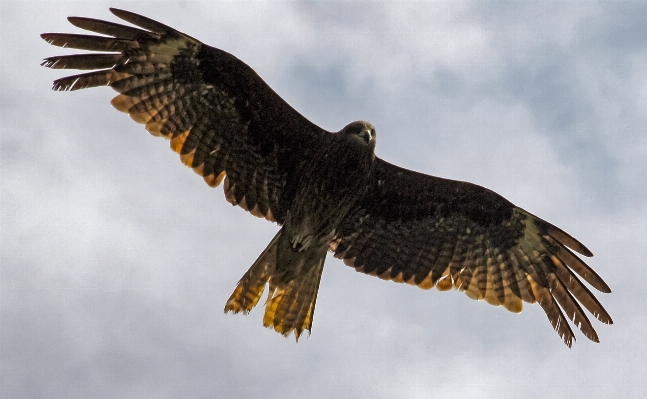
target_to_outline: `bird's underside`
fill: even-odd
[[[144,16],[111,8],[115,15],[139,28],[89,18],[69,17],[73,25],[105,36],[51,33],[40,35],[52,45],[99,52],[86,54],[45,58],[43,65],[57,69],[78,69],[90,71],[54,81],[54,90],[73,90],[108,85],[119,93],[112,101],[113,106],[144,126],[153,135],[166,137],[183,162],[214,187],[224,181],[225,199],[256,216],[279,223],[281,229],[241,280],[225,306],[225,312],[248,312],[257,304],[266,285],[270,285],[263,324],[285,335],[294,332],[297,338],[311,328],[318,288],[328,250],[359,272],[428,289],[435,286],[442,291],[453,289],[465,292],[467,296],[520,313],[523,302],[540,304],[552,325],[569,347],[575,338],[567,319],[571,320],[589,340],[600,341],[583,308],[603,323],[612,324],[610,316],[582,280],[603,293],[611,291],[601,278],[572,251],[591,257],[591,252],[572,236],[481,186],[427,175],[397,167],[375,156],[375,130],[368,122],[354,122],[333,134],[311,123],[280,98],[251,68],[233,56]]]

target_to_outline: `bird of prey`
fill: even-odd
[[[561,338],[570,347],[575,338],[567,318],[575,324],[587,338],[599,343],[598,336],[582,307],[603,323],[612,324],[611,317],[580,278],[601,292],[611,292],[606,282],[572,251],[591,257],[589,249],[564,231],[517,206],[492,191],[478,185],[421,174],[392,164],[375,156],[376,130],[369,122],[354,121],[336,133],[328,132],[306,119],[274,92],[250,67],[236,57],[144,16],[113,8],[110,12],[136,27],[89,18],[69,17],[71,25],[102,35],[47,33],[41,35],[49,44],[100,53],[46,57],[42,65],[56,69],[91,70],[84,73],[55,80],[53,90],[74,90],[108,85],[118,92],[111,105],[145,126],[152,135],[165,137],[182,161],[214,188],[223,182],[226,200],[258,217],[277,223],[282,227],[239,282],[225,306],[225,312],[247,313],[257,304],[265,287],[269,286],[263,324],[284,335],[294,332],[297,339],[307,329],[310,333],[321,275],[328,250],[358,272],[427,289],[462,290],[467,296],[520,313],[523,302],[538,303]]]

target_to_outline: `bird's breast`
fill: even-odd
[[[327,236],[334,230],[363,193],[368,180],[372,160],[365,153],[359,153],[353,148],[346,148],[332,145],[328,147],[319,154],[315,154],[302,161],[298,173],[298,184],[286,224],[303,240],[307,240],[308,235],[312,235],[316,240]]]

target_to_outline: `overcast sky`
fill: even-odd
[[[0,7],[1,240],[0,397],[11,398],[348,398],[501,398],[623,398],[647,396],[647,268],[647,2],[566,2],[317,3],[71,2],[0,2]],[[67,52],[38,38],[42,32],[80,32],[65,20],[70,15],[116,20],[107,7],[120,7],[154,18],[246,61],[287,101],[309,119],[332,132],[357,119],[368,120],[377,127],[377,156],[417,171],[481,184],[574,235],[596,254],[588,263],[605,279],[614,293],[597,295],[616,322],[611,327],[592,320],[602,343],[592,343],[576,330],[577,342],[569,350],[551,327],[540,306],[527,304],[520,315],[450,292],[426,291],[360,274],[329,255],[320,288],[312,335],[297,344],[262,326],[262,305],[246,316],[223,314],[223,306],[240,278],[279,228],[226,203],[221,188],[211,189],[170,151],[168,143],[151,135],[108,104],[115,92],[106,88],[61,93],[50,91],[52,81],[66,73],[39,67],[42,58]]]

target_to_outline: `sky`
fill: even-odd
[[[356,398],[500,398],[629,398],[647,395],[647,274],[644,263],[647,253],[647,3],[639,2],[310,2],[13,2],[0,0],[0,381],[1,398],[297,398],[351,397]],[[296,342],[262,326],[262,305],[247,315],[224,315],[223,306],[240,278],[279,228],[226,203],[221,188],[212,189],[181,163],[165,141],[151,135],[108,103],[115,93],[107,87],[68,93],[50,91],[52,81],[66,73],[41,67],[41,59],[68,51],[48,45],[38,35],[45,32],[81,32],[65,20],[70,15],[116,20],[107,7],[121,7],[150,17],[233,54],[253,67],[284,99],[311,121],[332,132],[357,119],[370,121],[377,129],[377,155],[393,163],[425,173],[481,184],[575,236],[596,255],[588,261],[614,291],[597,295],[615,321],[611,326],[592,320],[601,342],[589,342],[578,330],[571,350],[562,343],[538,305],[526,305],[520,315],[473,300],[458,292],[427,291],[362,275],[329,254],[320,287],[311,337]]]

